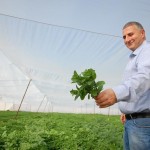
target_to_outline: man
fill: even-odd
[[[124,150],[150,150],[150,44],[146,40],[145,31],[141,24],[137,22],[128,22],[123,28],[123,37],[125,45],[129,48],[132,52],[129,57],[129,61],[125,69],[123,80],[121,84],[113,88],[107,89],[101,92],[95,99],[96,103],[100,108],[104,108],[112,105],[118,102],[119,107],[120,111],[124,114],[121,119],[124,124]]]

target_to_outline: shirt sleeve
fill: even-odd
[[[124,80],[123,83],[111,89],[115,90],[114,91],[116,95],[118,102],[120,101],[124,101],[131,102],[135,101],[139,99],[146,94],[147,94],[147,91],[150,90],[150,56],[150,49],[149,49],[147,50],[146,50],[137,57],[135,64],[136,62],[136,67],[137,69],[133,75],[127,79]]]

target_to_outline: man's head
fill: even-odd
[[[124,25],[123,30],[123,37],[125,45],[131,50],[133,51],[137,49],[143,42],[146,38],[145,36],[145,32],[143,27],[140,23],[136,22],[128,22],[128,23]]]

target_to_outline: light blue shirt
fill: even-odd
[[[125,114],[127,114],[139,112],[150,112],[150,45],[148,42],[144,41],[141,46],[136,49],[133,53],[131,53],[129,57],[129,61],[125,69],[122,83],[119,85],[113,88],[114,91],[116,95],[118,102],[120,111]]]

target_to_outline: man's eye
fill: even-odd
[[[134,34],[132,33],[131,33],[127,36],[132,36]]]
[[[123,36],[123,39],[126,39],[126,36]]]

